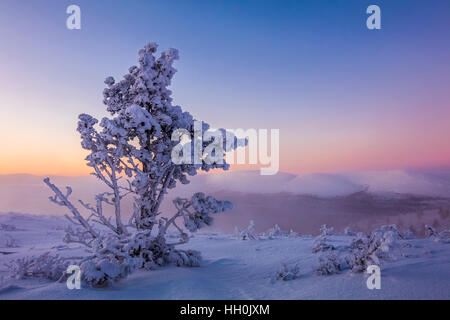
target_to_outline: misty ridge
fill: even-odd
[[[172,200],[177,197],[190,197],[193,193],[203,190],[219,199],[232,201],[235,205],[234,209],[222,215],[217,215],[211,229],[232,232],[236,226],[240,228],[246,227],[251,219],[255,221],[255,231],[262,232],[277,224],[284,230],[293,230],[302,234],[317,234],[321,225],[326,224],[341,232],[347,225],[357,231],[367,231],[384,224],[396,224],[402,229],[411,229],[418,234],[422,234],[424,225],[429,224],[439,229],[450,227],[450,171],[429,171],[396,170],[392,171],[357,172],[341,174],[315,174],[297,175],[281,172],[272,176],[261,176],[258,171],[233,171],[220,174],[201,174],[191,178],[191,183],[169,191],[161,207],[164,216],[175,212]],[[44,177],[29,175],[0,175],[0,212],[12,212],[61,216],[67,213],[65,209],[50,202],[47,198],[52,194],[42,181]],[[93,202],[92,195],[104,191],[104,186],[94,176],[67,177],[51,176],[53,183],[60,187],[71,186],[73,190],[73,200],[78,199],[88,202]],[[125,198],[122,205],[125,213],[131,209],[132,198]]]

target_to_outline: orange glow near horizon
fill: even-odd
[[[421,0],[409,8],[407,16],[403,5],[388,1],[385,5],[390,13],[389,28],[369,32],[363,22],[358,27],[354,20],[364,13],[357,2],[348,1],[341,6],[323,6],[323,11],[302,1],[275,8],[274,4],[258,3],[259,10],[250,1],[243,15],[236,14],[235,5],[224,1],[205,18],[202,9],[170,2],[142,1],[141,11],[123,2],[107,7],[85,0],[84,8],[91,18],[85,30],[67,31],[61,4],[51,1],[46,5],[36,5],[31,1],[8,1],[2,7],[0,57],[2,68],[0,80],[0,175],[21,174],[76,176],[89,174],[91,170],[84,161],[88,151],[82,149],[76,128],[79,114],[87,113],[100,120],[109,115],[103,102],[104,79],[111,75],[119,82],[130,66],[138,64],[138,50],[151,40],[160,44],[158,55],[171,46],[180,50],[180,59],[173,63],[177,71],[170,85],[174,104],[216,128],[243,129],[280,129],[279,171],[298,174],[450,167],[450,73],[448,32],[450,23],[447,11],[448,4],[428,6]],[[260,165],[233,165],[231,170],[258,170]],[[110,16],[118,14],[123,18],[120,25]],[[186,10],[193,14],[192,19],[185,19]],[[171,12],[174,18],[167,19],[167,12]]]
[[[450,163],[450,126],[448,122],[450,112],[446,111],[439,114],[432,115],[424,113],[403,115],[402,121],[371,119],[354,126],[349,120],[342,120],[338,123],[324,119],[316,118],[314,123],[293,128],[288,127],[280,129],[280,140],[279,171],[297,174],[302,173],[385,170],[418,167],[448,167]],[[17,119],[4,117],[0,129],[0,137],[10,137],[10,132],[17,132],[17,128],[21,127],[20,135],[2,140],[0,163],[0,174],[26,174],[71,176],[86,175],[93,171],[86,166],[84,159],[88,153],[81,148],[79,136],[75,129],[74,119],[76,115],[69,114],[66,119],[54,122],[51,115],[43,115],[41,121],[35,122],[33,115],[22,120],[20,127]],[[233,165],[230,170],[259,170],[260,165]]]
[[[446,144],[450,143],[449,139],[441,141],[441,145],[426,145],[426,141],[417,141],[417,145],[421,145],[423,152],[419,153],[411,146],[402,146],[393,141],[369,145],[354,142],[343,148],[342,144],[332,145],[319,140],[315,146],[298,142],[297,148],[290,148],[286,140],[281,143],[279,171],[299,174],[320,172],[325,173],[356,171],[388,170],[406,168],[405,163],[410,167],[446,167],[450,162],[450,150],[441,148]],[[70,145],[65,145],[58,149],[57,146],[45,145],[30,148],[27,152],[25,148],[14,148],[0,159],[0,174],[24,174],[43,175],[74,176],[87,175],[91,173],[92,169],[86,166],[84,158],[88,153],[75,143]],[[260,165],[236,165],[231,166],[230,171],[247,170],[260,170]],[[222,173],[222,170],[212,170],[212,174]]]
[[[294,128],[280,128],[280,140],[279,171],[297,174],[323,172],[333,173],[349,171],[364,171],[418,168],[448,167],[450,163],[450,127],[447,120],[450,116],[450,112],[446,111],[439,114],[432,115],[424,113],[403,115],[402,121],[371,119],[357,125],[351,126],[351,121],[343,120],[338,123],[317,118],[315,123]],[[33,116],[22,120],[20,135],[9,139],[4,139],[1,148],[3,154],[0,158],[0,174],[23,174],[72,176],[87,175],[93,171],[87,166],[84,159],[88,153],[81,148],[80,141],[73,119],[75,115],[69,115],[65,121],[54,123],[49,115],[36,123]],[[17,119],[6,117],[1,120],[6,120],[0,128],[0,135],[6,137],[18,127]],[[261,165],[232,165],[231,170],[259,170]]]

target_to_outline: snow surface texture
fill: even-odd
[[[64,257],[73,257],[86,254],[81,246],[62,244],[66,222],[63,218],[13,214],[2,214],[0,218],[0,224],[4,226],[0,232],[0,299],[450,299],[450,244],[439,240],[431,232],[428,239],[398,239],[393,256],[381,262],[381,290],[369,290],[366,286],[367,275],[344,270],[336,274],[325,276],[317,275],[321,253],[311,253],[316,238],[280,232],[276,226],[253,240],[242,241],[233,236],[217,233],[198,233],[184,249],[194,248],[201,251],[204,259],[198,268],[169,266],[149,271],[138,271],[108,288],[90,288],[84,287],[80,290],[68,290],[64,282],[56,282],[41,278],[31,279],[11,279],[4,264],[17,259],[33,255],[37,256],[47,252]],[[333,233],[328,229],[325,239],[339,252],[351,244],[355,234],[347,230],[348,235]],[[7,236],[18,240],[18,247],[5,247]]]

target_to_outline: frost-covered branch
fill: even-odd
[[[82,216],[76,207],[70,202],[68,198],[72,192],[70,187],[67,187],[67,192],[65,196],[55,185],[51,183],[49,178],[44,178],[44,182],[55,194],[53,197],[49,197],[50,200],[58,205],[67,207],[73,215],[76,220],[93,236],[91,237],[97,238],[98,236],[97,232],[93,230],[93,229],[89,224]]]

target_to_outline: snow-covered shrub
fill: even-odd
[[[296,232],[294,232],[291,228],[288,234],[288,237],[293,238],[295,238],[299,236],[300,235]]]
[[[264,234],[270,238],[272,238],[281,237],[285,235],[282,231],[278,224],[276,224]]]
[[[406,240],[408,240],[415,239],[416,237],[414,233],[411,229],[406,230],[402,235],[402,238]]]
[[[425,236],[428,238],[439,238],[439,234],[435,228],[429,225],[425,225]]]
[[[328,228],[326,224],[325,224],[321,226],[320,231],[320,235],[325,236],[329,235],[333,235],[334,233],[334,228],[332,227]]]
[[[280,269],[276,272],[275,277],[274,275],[275,280],[280,280],[287,281],[296,279],[300,277],[300,268],[297,263],[292,265],[284,264],[283,264]]]
[[[450,240],[450,230],[444,230],[439,233],[439,239],[442,240]]]
[[[400,232],[395,224],[390,224],[392,225],[384,225],[374,230],[374,232],[380,232],[384,234],[388,232],[390,232],[393,237],[397,240],[403,239],[403,234]]]
[[[269,237],[267,238],[272,239],[289,236],[294,236],[293,233],[292,229],[290,233],[283,232],[277,223],[273,227],[266,231],[263,235],[264,236]]]
[[[185,266],[194,267],[199,266],[201,259],[200,252],[192,250],[184,250],[176,249],[175,246],[182,242],[174,243],[167,243],[163,237],[152,235],[149,229],[142,231],[138,231],[129,236],[120,238],[113,236],[100,240],[96,240],[93,244],[93,249],[94,255],[89,259],[83,262],[80,266],[82,273],[82,279],[87,283],[94,286],[103,286],[125,277],[134,271],[138,269],[152,270],[159,266],[163,266],[171,263],[180,266]]]
[[[0,224],[0,230],[3,231],[15,231],[17,230],[16,226],[8,224]]]
[[[276,239],[289,237],[290,238],[295,238],[299,236],[298,233],[294,232],[291,228],[289,232],[282,230],[278,224],[275,224],[275,225],[267,230],[267,231],[260,234],[257,237],[261,239],[269,239],[271,240]]]
[[[344,230],[344,234],[348,236],[354,236],[357,234],[351,230],[350,227],[347,226]]]
[[[329,241],[327,237],[321,235],[315,238],[312,249],[312,253],[324,252],[329,251],[335,250],[335,247],[331,244],[327,241]]]
[[[329,253],[322,254],[319,258],[319,265],[316,269],[316,273],[319,275],[330,275],[338,273],[345,269],[347,267],[345,262],[337,253],[331,252],[327,252]]]
[[[413,245],[411,243],[407,242],[403,242],[402,244],[401,242],[401,247],[404,248],[413,248]]]
[[[143,269],[150,270],[156,267],[172,263],[178,266],[199,266],[201,258],[199,251],[175,249],[175,246],[185,243],[189,240],[189,236],[176,222],[179,217],[184,222],[184,226],[193,233],[205,225],[210,225],[212,221],[210,214],[219,213],[231,208],[232,204],[227,201],[220,201],[210,196],[206,196],[202,193],[197,193],[190,200],[178,198],[173,201],[179,212],[171,218],[161,218],[156,234],[152,234],[151,230],[137,230],[132,234],[116,234],[112,233],[100,234],[94,239],[84,228],[68,228],[64,241],[70,243],[82,243],[88,246],[93,255],[81,264],[82,278],[86,283],[95,286],[103,286],[125,277],[137,269]],[[166,232],[171,225],[179,232],[178,241],[171,243],[167,242]]]
[[[433,226],[425,225],[425,236],[437,242],[446,243],[450,243],[450,230],[444,230],[440,232],[438,232],[435,228],[431,227]]]
[[[380,259],[392,257],[388,254],[395,243],[397,235],[393,231],[388,228],[374,230],[370,236],[368,236],[362,233],[358,233],[357,237],[352,242],[350,245],[350,254],[346,256],[346,261],[353,272],[364,272],[369,265],[380,265]],[[387,231],[381,231],[383,230],[389,230]]]
[[[65,274],[67,267],[71,264],[69,260],[63,258],[58,255],[52,255],[49,251],[39,256],[24,257],[13,260],[6,264],[12,277],[18,279],[37,277],[45,278],[51,280],[58,280]]]
[[[248,227],[246,229],[242,230],[236,227],[235,230],[235,236],[240,240],[256,240],[259,238],[256,234],[254,228],[254,222],[255,221],[251,220]]]
[[[326,236],[333,234],[333,228],[328,228],[325,224],[321,226],[320,231],[320,235],[315,238],[312,249],[312,253],[324,252],[328,251],[335,250],[334,246],[328,242],[329,240]]]
[[[109,191],[95,195],[94,205],[80,201],[81,208],[89,214],[88,219],[69,199],[73,189],[67,187],[64,193],[47,178],[43,181],[55,193],[49,200],[68,209],[72,216],[65,215],[72,223],[64,239],[67,243],[82,243],[93,253],[89,261],[83,261],[85,282],[100,285],[125,276],[136,268],[145,268],[170,262],[180,265],[198,265],[199,256],[198,252],[176,250],[174,246],[188,242],[188,234],[175,223],[178,218],[184,221],[184,225],[191,233],[212,222],[210,214],[221,212],[230,208],[231,204],[197,193],[190,199],[177,199],[173,202],[179,211],[172,218],[164,218],[159,210],[167,192],[179,183],[189,184],[188,176],[195,176],[199,170],[206,171],[216,168],[226,170],[230,167],[225,160],[225,153],[245,145],[246,141],[223,129],[218,130],[226,139],[216,148],[211,148],[207,123],[196,121],[191,114],[172,104],[171,92],[168,88],[176,71],[172,65],[178,58],[178,50],[172,49],[163,52],[156,58],[157,44],[149,43],[139,53],[138,66],[132,66],[120,82],[109,76],[105,81],[104,102],[111,117],[99,120],[87,114],[80,114],[77,130],[81,136],[83,149],[88,150],[87,165],[93,169],[93,175],[105,184]],[[129,194],[134,197],[131,219],[126,222],[122,220],[121,200]],[[180,242],[167,243],[166,232],[170,226],[179,231]],[[104,206],[110,206],[114,212],[113,217],[105,217]],[[182,137],[192,142],[179,149]],[[174,160],[182,151],[184,161]],[[190,159],[186,150],[192,151]],[[139,248],[131,250],[128,246]]]
[[[8,235],[7,236],[5,243],[5,247],[8,248],[18,248],[19,246],[18,241],[12,237]]]
[[[369,265],[380,265],[382,259],[392,259],[397,252],[392,249],[400,247],[403,248],[411,247],[404,243],[400,246],[396,246],[396,241],[405,237],[399,233],[396,225],[388,225],[376,229],[369,235],[359,232],[352,240],[349,246],[336,248],[328,243],[327,237],[325,236],[326,232],[322,232],[316,239],[313,246],[313,252],[324,252],[319,258],[319,265],[316,270],[318,274],[323,275],[334,274],[346,269],[351,269],[352,272],[364,272]]]

